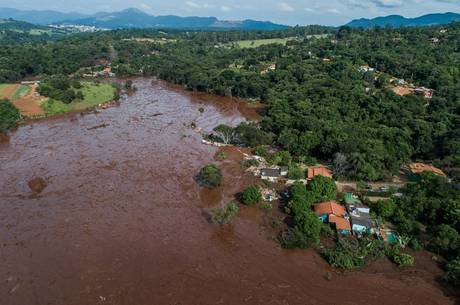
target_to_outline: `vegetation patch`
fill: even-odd
[[[211,209],[210,213],[211,215],[211,221],[215,224],[224,225],[229,223],[237,216],[239,209],[239,205],[235,202],[230,202],[223,207],[221,208],[215,208]]]
[[[220,169],[217,165],[211,164],[210,164],[203,167],[198,174],[196,178],[200,185],[211,189],[216,187],[220,185],[222,181],[222,173]]]
[[[11,99],[18,99],[23,97],[29,93],[30,91],[30,87],[26,85],[21,85],[16,89],[15,93],[11,96]]]
[[[3,132],[17,125],[18,121],[22,118],[19,111],[12,103],[7,100],[0,100],[0,132]]]

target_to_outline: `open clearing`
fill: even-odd
[[[19,86],[18,84],[0,84],[0,99],[10,99],[14,93],[15,93]]]
[[[20,111],[23,116],[39,116],[45,113],[41,106],[43,98],[39,96],[37,96],[36,91],[36,85],[29,86],[21,85],[17,86],[16,90],[11,97],[18,97],[16,98],[12,98],[11,101]]]
[[[44,102],[42,106],[47,115],[51,115],[60,113],[64,113],[77,110],[81,110],[85,109],[105,103],[112,101],[114,97],[115,89],[111,84],[101,83],[102,84],[97,84],[89,82],[82,82],[83,88],[77,91],[82,91],[84,96],[84,100],[80,101],[76,101],[69,104],[66,104],[61,101],[53,100],[48,100]]]
[[[246,40],[242,40],[233,42],[233,44],[237,45],[241,48],[256,48],[265,45],[273,44],[277,44],[286,45],[287,41],[298,40],[303,40],[304,38],[308,39],[315,38],[324,38],[328,36],[328,34],[321,34],[317,35],[308,35],[304,37],[298,37],[276,38],[268,39]]]

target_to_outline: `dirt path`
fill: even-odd
[[[29,93],[20,99],[12,100],[12,103],[20,110],[22,115],[27,116],[32,116],[41,115],[45,114],[45,113],[41,106],[40,106],[43,99],[42,97],[36,96],[36,85],[31,85],[31,87]]]

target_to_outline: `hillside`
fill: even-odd
[[[413,26],[422,26],[439,25],[448,24],[453,22],[460,21],[460,14],[452,13],[445,13],[443,14],[430,14],[414,18],[406,18],[402,16],[398,15],[392,15],[383,17],[379,17],[371,19],[361,18],[352,21],[345,25],[348,26],[358,28],[367,28],[379,26],[379,27],[392,26],[390,27]]]
[[[0,43],[12,43],[25,42],[47,40],[53,38],[63,37],[68,34],[72,33],[72,31],[65,29],[58,29],[39,25],[35,25],[27,22],[10,19],[0,19]]]
[[[46,25],[64,20],[85,18],[86,15],[78,13],[64,13],[56,11],[50,10],[22,10],[11,8],[0,8],[0,18],[5,19],[11,18],[17,20],[25,21],[30,23],[42,25]]]

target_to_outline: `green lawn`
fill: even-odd
[[[26,85],[20,85],[12,96],[11,98],[13,99],[17,99],[21,98],[30,92],[30,87]]]
[[[250,40],[246,40],[236,41],[235,43],[241,48],[255,48],[259,47],[263,45],[274,44],[280,44],[285,45],[288,41],[296,39],[295,37],[289,37],[287,38],[280,38],[266,39]]]
[[[104,83],[98,84],[91,82],[82,82],[83,88],[78,90],[82,92],[85,98],[81,101],[75,101],[68,104],[63,103],[63,102],[50,99],[46,101],[42,104],[42,107],[45,111],[47,115],[50,115],[68,112],[78,110],[83,110],[95,106],[99,104],[105,103],[113,100],[114,96],[115,90],[111,84]]]

